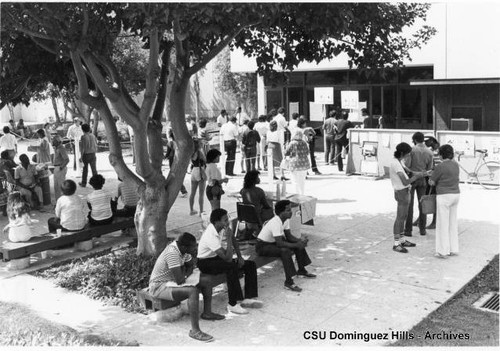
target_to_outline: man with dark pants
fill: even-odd
[[[334,122],[336,126],[337,130],[334,138],[336,147],[338,168],[339,171],[342,172],[343,168],[342,151],[344,147],[348,147],[349,142],[347,136],[347,130],[353,127],[352,123],[348,119],[348,111],[342,111],[342,118]]]
[[[212,288],[209,281],[198,274],[193,274],[194,264],[194,258],[197,246],[195,237],[189,233],[182,233],[178,239],[167,246],[158,258],[154,266],[149,282],[149,291],[152,296],[162,299],[179,302],[188,299],[188,305],[191,322],[191,329],[189,333],[190,337],[200,341],[208,342],[213,340],[212,336],[201,331],[199,324],[199,293],[201,292],[203,297],[204,310],[200,318],[207,320],[221,320],[226,318],[222,315],[211,312],[212,292]]]
[[[225,272],[228,290],[228,311],[237,314],[246,314],[249,312],[244,308],[257,308],[262,307],[263,303],[255,299],[258,295],[257,276],[256,265],[254,261],[248,261],[243,259],[236,239],[229,227],[229,219],[226,210],[218,208],[212,211],[210,218],[210,223],[202,235],[198,247],[198,267],[203,274],[216,275]],[[245,280],[245,297],[243,295],[239,279],[239,273],[241,269],[243,271]],[[222,248],[222,241],[224,235],[226,238],[227,248]],[[237,254],[237,259],[233,260],[233,252]]]
[[[220,134],[224,141],[224,146],[227,156],[225,166],[225,171],[226,175],[230,176],[234,176],[234,168],[236,152],[237,145],[237,141],[239,134],[238,128],[236,124],[236,117],[233,116],[228,123],[223,124],[220,130]]]
[[[91,133],[90,126],[87,124],[83,124],[81,128],[84,134],[82,136],[80,140],[80,148],[82,157],[82,161],[84,165],[82,173],[82,180],[79,184],[80,186],[85,187],[87,182],[88,168],[90,164],[93,176],[98,174],[96,167],[97,138]]]
[[[307,278],[314,278],[317,276],[308,272],[304,267],[312,263],[305,249],[307,245],[308,238],[298,239],[291,235],[288,220],[292,217],[291,204],[290,200],[281,200],[276,203],[275,208],[275,216],[265,224],[258,236],[257,240],[256,249],[257,254],[261,256],[280,257],[283,264],[286,279],[284,285],[285,288],[296,292],[302,291],[302,289],[294,283],[293,278],[296,274]],[[298,266],[298,270],[294,269],[293,254],[295,254]]]
[[[326,144],[325,157],[325,163],[333,165],[335,162],[335,142],[334,140],[336,128],[335,124],[336,110],[331,110],[328,117],[324,122],[322,128],[324,131]]]
[[[415,146],[413,147],[409,157],[405,162],[405,168],[412,173],[430,171],[433,166],[433,153],[428,149],[424,143],[424,134],[420,132],[415,132],[412,137],[412,140]],[[410,192],[410,201],[408,213],[405,224],[404,236],[412,236],[413,208],[414,208],[415,194],[416,192],[419,211],[418,224],[420,235],[426,235],[426,223],[427,219],[426,215],[422,213],[421,208],[420,200],[423,195],[425,195],[427,187],[427,178],[423,178],[419,179],[413,183]]]

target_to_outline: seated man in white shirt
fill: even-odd
[[[263,303],[255,299],[258,295],[257,276],[256,265],[254,261],[244,260],[241,255],[237,242],[229,226],[229,219],[226,210],[218,208],[212,211],[210,218],[210,223],[202,235],[198,247],[198,267],[202,273],[214,275],[225,273],[228,290],[228,311],[237,314],[246,314],[249,312],[244,308],[257,308],[262,307]],[[245,296],[243,296],[239,278],[239,271],[243,270],[245,281]],[[226,250],[222,246],[222,242],[224,235],[228,244]],[[237,254],[237,259],[233,260],[233,252]]]
[[[31,164],[27,155],[22,153],[19,157],[21,164],[16,168],[14,172],[14,176],[18,189],[23,196],[33,209],[40,209],[41,201],[43,198],[42,190],[39,183],[38,176],[38,172],[35,165]]]
[[[199,274],[193,273],[194,269],[194,261],[193,256],[195,256],[197,247],[196,238],[191,234],[185,232],[179,236],[177,240],[168,245],[160,255],[155,264],[149,282],[149,290],[151,295],[158,298],[178,302],[188,299],[188,305],[191,322],[191,329],[189,333],[190,337],[200,341],[208,342],[213,340],[212,336],[201,331],[199,324],[199,292],[203,294],[204,311],[201,315],[201,318],[207,320],[221,320],[226,318],[222,315],[211,312],[212,288],[208,279],[203,279]]]
[[[256,251],[259,256],[280,257],[282,261],[285,273],[286,279],[284,284],[285,288],[297,292],[303,291],[302,289],[294,283],[293,278],[296,275],[308,278],[314,278],[317,276],[308,272],[304,267],[312,263],[305,249],[307,245],[308,239],[297,239],[291,235],[289,227],[289,220],[292,214],[291,207],[291,202],[288,200],[281,200],[276,203],[275,208],[275,216],[264,225],[257,238]],[[298,267],[296,271],[292,255],[295,254]]]

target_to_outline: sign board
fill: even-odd
[[[299,113],[299,102],[290,102],[289,105],[289,116],[292,116],[293,113]]]
[[[344,109],[349,109],[358,110],[359,108],[359,92],[357,91],[341,91],[341,108]]]
[[[324,120],[324,113],[325,115],[324,109],[324,105],[315,103],[313,102],[309,102],[309,105],[310,121],[316,121],[323,122]]]
[[[332,87],[318,87],[314,88],[314,96],[315,98],[314,103],[319,104],[333,104],[334,102],[334,88]]]

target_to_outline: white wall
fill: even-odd
[[[434,3],[428,12],[425,24],[435,27],[438,32],[423,48],[411,51],[412,60],[404,63],[410,65],[434,65],[434,79],[471,78],[488,78],[500,77],[500,16],[500,2],[466,2],[460,3],[449,2],[445,3]],[[341,55],[332,60],[325,60],[318,64],[303,62],[298,67],[296,71],[334,69],[347,69],[348,67],[346,55]],[[242,51],[236,50],[231,53],[231,69],[235,72],[241,72],[256,71],[255,59],[244,57]],[[422,25],[424,21],[418,21],[414,25]]]

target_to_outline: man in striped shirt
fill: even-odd
[[[182,301],[188,298],[188,304],[191,321],[191,329],[188,335],[196,340],[208,342],[213,340],[212,336],[201,331],[199,325],[199,292],[203,294],[204,310],[200,318],[207,320],[221,320],[226,318],[222,315],[211,312],[212,288],[208,279],[204,277],[193,278],[197,274],[193,274],[194,266],[194,256],[196,255],[197,247],[196,239],[191,233],[182,233],[178,239],[167,246],[157,259],[150,278],[149,285],[149,291],[151,295],[157,298],[173,301]]]

